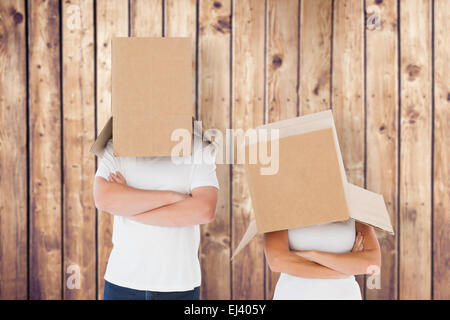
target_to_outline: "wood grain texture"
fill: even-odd
[[[450,67],[450,49],[449,45],[450,41],[450,23],[448,15],[450,11],[450,2],[445,0],[435,0],[434,4],[435,22],[434,41],[435,57],[434,94],[435,100],[434,133],[434,211],[433,226],[434,233],[433,268],[433,299],[450,299],[450,237],[448,227],[450,223],[450,140],[448,132],[450,125],[450,85],[449,81]]]
[[[266,122],[273,122],[297,116],[298,108],[297,85],[298,85],[298,42],[299,36],[298,25],[299,1],[295,0],[270,0],[267,2],[266,59]],[[265,281],[266,299],[272,299],[275,287],[279,277],[279,273],[272,273],[266,262]]]
[[[27,172],[27,138],[25,129],[27,125],[26,102],[26,59],[25,8],[24,1],[7,0],[0,2],[0,192],[1,196],[0,213],[0,299],[27,299]]]
[[[59,2],[55,0],[49,0],[44,2],[28,1],[29,45],[29,119],[30,175],[30,216],[29,289],[31,299],[60,299],[62,295],[62,250],[61,215],[61,147],[60,76],[60,63]]]
[[[254,0],[247,1],[233,0],[232,47],[232,128],[247,130],[263,123],[264,119],[264,62],[265,12],[265,5],[264,1]],[[265,295],[264,278],[264,258],[262,237],[257,237],[232,262],[232,299],[263,299]],[[243,166],[238,164],[232,166],[232,249],[236,248],[250,222],[250,215],[253,210]]]
[[[366,25],[366,62],[367,140],[366,139],[367,157],[366,185],[369,190],[383,194],[395,231],[397,216],[397,184],[398,170],[397,166],[398,152],[398,64],[397,23],[397,3],[393,1],[387,1],[380,3],[375,0],[366,1],[366,23],[371,24],[370,17],[375,14],[380,17],[380,27],[374,29]],[[397,299],[397,238],[384,232],[377,232],[382,254],[382,261],[380,277],[380,289],[366,287],[366,299]]]
[[[198,113],[204,129],[214,128],[221,131],[225,135],[225,130],[230,124],[230,45],[231,23],[231,0],[201,0],[199,4],[199,40],[198,57],[199,61],[198,76],[199,85],[198,102]],[[231,299],[230,228],[230,165],[224,164],[217,164],[216,171],[220,187],[215,219],[212,223],[201,226],[201,242],[200,255],[202,271],[201,299]],[[221,149],[224,155],[225,149]]]
[[[365,289],[366,299],[449,299],[450,270],[448,266],[450,241],[448,234],[450,198],[448,137],[450,89],[448,80],[450,52],[449,0],[250,0],[63,0],[1,0],[0,5],[0,299],[91,299],[103,297],[104,272],[111,248],[112,218],[107,213],[97,213],[97,239],[91,188],[96,159],[86,152],[95,135],[94,128],[101,129],[111,113],[111,62],[110,39],[115,36],[177,36],[192,36],[193,45],[193,67],[197,69],[197,90],[193,90],[193,102],[198,102],[198,115],[206,128],[250,128],[266,122],[294,116],[297,96],[301,115],[333,108],[349,180],[383,194],[397,232],[396,238],[378,232],[383,255],[380,290]],[[202,227],[200,255],[203,273],[202,299],[271,299],[275,280],[264,266],[262,237],[257,238],[232,264],[229,257],[248,225],[252,208],[242,166],[217,165],[217,174],[221,187],[215,222]],[[69,290],[66,286],[69,265],[80,265],[82,290]],[[368,29],[364,22],[373,14],[366,11],[377,5],[381,18],[381,29]],[[67,9],[73,5],[81,7],[81,30],[71,30],[67,24],[75,12]],[[298,89],[293,91],[293,82],[299,68]],[[294,23],[300,10],[300,30]],[[299,66],[291,67],[298,58]]]
[[[64,299],[96,299],[96,253],[94,249],[96,245],[96,232],[95,209],[93,197],[92,182],[95,172],[95,163],[89,151],[95,136],[94,62],[94,13],[93,0],[68,0],[63,2],[62,10],[63,80],[63,135],[64,155],[63,159],[64,181],[64,211],[63,227],[64,245],[63,278],[65,284],[63,294]],[[80,278],[80,288],[72,287],[76,284],[74,279],[79,272]]]
[[[130,0],[130,36],[135,37],[162,37],[162,29],[163,28],[162,21],[162,0]]]
[[[194,71],[193,74],[193,83],[196,84],[197,75],[195,71],[197,63],[196,58],[196,41],[197,33],[196,35],[197,13],[197,0],[165,0],[164,13],[164,19],[165,23],[164,28],[164,36],[169,37],[190,37],[192,42],[192,66]],[[196,86],[193,86],[193,112],[195,116],[197,113],[196,106],[197,102],[196,91]]]
[[[331,101],[330,96],[331,64],[332,11],[332,0],[301,0],[300,35],[300,81],[299,86],[300,114],[304,115],[329,109]]]
[[[97,41],[96,45],[97,49],[97,96],[96,100],[97,124],[97,135],[111,115],[111,37],[128,36],[128,0],[117,0],[113,2],[106,0],[98,0],[96,3],[96,37]],[[98,224],[97,236],[98,248],[97,252],[98,274],[98,291],[97,295],[99,299],[103,299],[104,277],[106,266],[112,247],[112,227],[113,219],[111,215],[103,212],[98,212]]]
[[[400,257],[399,299],[429,299],[431,295],[431,161],[431,78],[432,74],[431,19],[431,2],[426,0],[401,1],[400,1],[401,51],[401,124],[400,183],[400,246],[399,251]]]
[[[340,0],[334,2],[334,32],[333,37],[332,88],[333,113],[341,151],[348,181],[356,185],[364,187],[364,164],[365,160],[364,139],[365,134],[364,93],[364,8],[362,0]],[[364,281],[362,275],[357,277],[363,296],[364,294]]]

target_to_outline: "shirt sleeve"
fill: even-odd
[[[208,145],[203,148],[203,156],[200,160],[194,161],[194,165],[192,178],[191,183],[191,191],[198,187],[207,186],[211,186],[219,189],[219,185],[218,180],[216,174],[216,166],[215,162],[216,158],[216,153],[213,145]],[[202,148],[196,148],[195,152],[201,152]]]
[[[112,140],[109,140],[105,149],[97,170],[95,176],[97,177],[101,177],[107,180],[108,180],[109,175],[110,173],[114,173],[118,171],[120,171],[119,160],[115,155],[114,157]]]

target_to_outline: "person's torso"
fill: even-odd
[[[274,299],[361,299],[360,290],[358,285],[353,276],[343,279],[309,279],[297,277],[282,273],[276,287]],[[355,239],[355,222],[352,218],[344,222],[336,222],[304,227],[292,229],[288,230],[289,245],[291,250],[313,250],[337,253],[351,252]]]
[[[351,251],[355,240],[355,222],[352,218],[344,222],[336,222],[310,226],[297,228],[288,230],[289,240],[289,245],[292,250],[314,250],[338,253],[342,253]]]
[[[140,290],[167,291],[178,291],[189,290],[200,283],[200,267],[198,259],[198,251],[200,240],[199,226],[177,227],[163,227],[147,225],[119,216],[114,216],[113,247],[105,276],[107,280],[116,284]],[[194,164],[173,164],[171,157],[117,157],[121,172],[124,176],[129,186],[140,189],[153,190],[170,190],[186,194],[190,192],[190,188]]]

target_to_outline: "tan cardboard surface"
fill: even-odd
[[[171,140],[171,135],[174,130],[180,128],[187,129],[192,135],[192,73],[191,40],[187,38],[113,38],[112,43],[112,111],[114,122],[112,129],[114,140],[114,153],[118,156],[170,156],[172,149],[178,142]]]
[[[258,233],[262,233],[335,221],[341,221],[350,218],[345,196],[345,191],[333,138],[333,132],[331,128],[288,137],[279,139],[279,172],[274,175],[260,175],[260,164],[251,165],[245,165],[252,201],[255,212]]]

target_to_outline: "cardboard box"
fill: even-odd
[[[172,131],[182,128],[192,134],[194,110],[192,97],[193,83],[192,57],[191,40],[187,38],[113,38],[112,43],[112,116],[103,129],[91,149],[92,153],[101,154],[109,138],[113,136],[114,146],[114,152],[116,156],[170,156],[172,149],[178,142],[171,140]],[[179,154],[185,156],[190,155],[192,151],[192,142],[186,154]]]
[[[256,129],[279,129],[279,171],[273,175],[261,175],[262,164],[245,164],[245,170],[254,211],[254,215],[244,236],[234,253],[233,257],[239,253],[257,234],[300,227],[347,220],[351,218],[389,232],[393,233],[389,215],[382,196],[354,185],[347,182],[344,166],[340,150],[332,113],[331,110],[260,126]],[[271,143],[271,137],[269,133],[264,140],[259,134],[256,144]],[[247,142],[247,154],[251,147],[255,147],[255,142]]]

